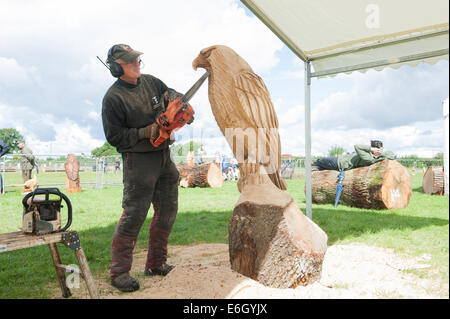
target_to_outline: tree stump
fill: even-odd
[[[80,165],[75,155],[73,154],[68,154],[68,158],[67,161],[64,166],[66,174],[66,192],[69,193],[76,193],[81,192],[80,182],[79,171]]]
[[[423,177],[422,186],[424,193],[429,194],[436,194],[443,195],[444,191],[444,171],[443,166],[430,166],[426,171]]]
[[[218,164],[214,163],[206,163],[200,165],[191,167],[189,166],[183,166],[177,165],[177,168],[180,174],[180,178],[179,185],[182,187],[208,187],[215,188],[222,187],[224,179],[220,168]]]
[[[373,209],[398,209],[407,207],[412,193],[412,185],[411,178],[406,168],[394,160],[385,160],[375,164],[346,171],[343,183],[343,191],[340,198],[341,203],[350,206]],[[336,190],[338,171],[328,170],[312,172],[312,199],[314,203],[324,204],[327,203],[334,203],[336,194]]]
[[[229,249],[231,268],[236,271],[267,286],[277,288],[294,288],[300,285],[304,286],[320,279],[323,259],[327,248],[327,235],[313,222],[304,216],[291,196],[273,185],[246,185],[242,191],[229,222]]]

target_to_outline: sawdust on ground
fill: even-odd
[[[168,298],[189,299],[263,299],[278,298],[286,299],[299,298],[316,298],[320,299],[359,298],[369,299],[378,298],[442,298],[441,283],[428,279],[421,278],[404,270],[423,269],[428,268],[429,256],[425,255],[414,259],[404,259],[394,254],[392,250],[364,245],[333,245],[328,248],[323,264],[321,281],[294,289],[279,289],[267,287],[230,269],[228,244],[201,244],[193,246],[169,246],[168,263],[177,266],[165,277],[144,277],[143,272],[147,250],[135,253],[131,274],[140,281],[141,289],[132,293],[120,293],[110,285],[108,273],[95,278],[101,298],[164,299]],[[83,282],[78,289],[71,289],[74,298],[90,298]],[[55,298],[60,298],[60,292],[55,287]]]

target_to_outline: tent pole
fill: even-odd
[[[310,61],[306,61],[305,64],[305,165],[306,173],[305,171],[306,185],[306,216],[312,220],[312,198],[311,167],[311,123],[310,100],[311,72],[310,67]]]

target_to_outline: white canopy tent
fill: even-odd
[[[404,64],[416,65],[421,62],[434,63],[442,59],[448,59],[449,47],[449,0],[340,0],[240,0],[305,63],[305,145],[306,187],[306,215],[312,219],[311,172],[311,129],[310,106],[310,86],[312,77],[333,76],[340,73],[350,73],[357,70],[363,72],[369,69],[380,70],[388,66],[397,68]],[[315,71],[311,72],[311,64]]]

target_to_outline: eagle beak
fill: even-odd
[[[201,55],[200,55],[193,61],[192,66],[195,71],[196,71],[198,67],[204,68],[207,69],[210,65],[206,58]]]

